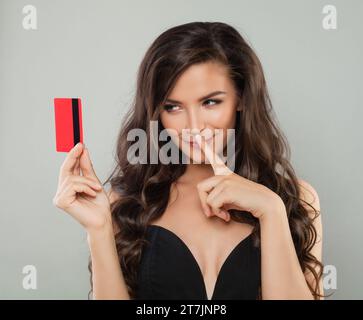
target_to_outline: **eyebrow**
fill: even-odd
[[[226,92],[222,91],[215,91],[211,93],[210,93],[207,95],[198,99],[199,102],[215,96],[218,95],[222,94],[226,94]],[[166,99],[166,101],[164,102],[169,103],[182,104],[182,102],[176,100],[170,99]]]

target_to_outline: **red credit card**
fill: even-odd
[[[83,143],[82,113],[81,98],[54,98],[55,127],[56,133],[56,152],[68,152],[79,142]]]

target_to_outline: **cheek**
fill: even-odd
[[[182,118],[181,118],[178,116],[169,115],[165,113],[164,113],[160,115],[160,121],[162,124],[164,128],[169,128],[174,130],[178,132],[182,132],[181,131],[184,127],[183,128],[183,123]]]
[[[214,149],[220,153],[223,149],[223,146],[226,146],[227,138],[227,129],[235,128],[234,127],[236,112],[232,105],[228,105],[223,108],[219,108],[214,110],[206,110],[201,114],[206,125],[214,129],[222,129],[223,135],[222,142],[220,144],[221,140],[215,145],[216,149]],[[176,144],[178,139],[179,148],[191,159],[196,163],[200,163],[204,161],[204,154],[199,150],[195,150],[189,146],[189,144],[184,142],[181,137],[182,130],[186,127],[185,119],[179,116],[175,116],[163,113],[160,116],[160,120],[164,128],[169,128],[174,130],[173,133],[177,133],[181,136],[175,136],[169,132]]]
[[[213,111],[209,110],[207,115],[206,116],[207,121],[209,125],[215,128],[219,128],[223,129],[234,128],[234,127],[236,112],[233,107],[227,106],[225,108],[221,108],[214,110]]]
[[[174,117],[164,113],[163,112],[160,116],[160,121],[162,125],[166,130],[170,136],[174,143],[179,145],[179,148],[182,148],[182,141],[180,135],[181,137],[182,130],[183,128],[181,123],[180,118],[174,116]]]

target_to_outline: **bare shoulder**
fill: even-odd
[[[320,202],[319,197],[317,192],[312,185],[302,179],[298,179],[299,187],[299,192],[302,205],[306,208],[311,217],[314,218],[313,222],[316,232],[316,236],[315,243],[311,249],[310,253],[320,262],[322,261],[322,250],[323,232],[321,216],[320,211]],[[316,281],[311,271],[308,268],[305,273],[306,280],[310,283],[312,287],[315,287]],[[324,294],[324,291],[322,278],[320,278],[318,286],[321,294]],[[311,265],[319,275],[320,268],[314,263],[311,264]],[[316,213],[311,207],[311,206],[318,212],[318,216]]]
[[[311,218],[314,218],[313,223],[316,229],[318,241],[321,243],[323,230],[322,224],[321,211],[320,202],[318,194],[314,187],[310,184],[302,179],[298,179],[299,185],[300,190],[299,190],[301,202],[308,212]],[[311,208],[314,207],[315,211]]]
[[[303,200],[302,203],[308,210],[308,211],[312,211],[312,209],[310,206],[314,207],[314,209],[320,213],[320,202],[318,194],[314,187],[306,181],[302,179],[298,179],[299,185],[299,195],[301,200]]]

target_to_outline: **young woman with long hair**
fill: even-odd
[[[322,278],[322,229],[318,194],[309,183],[297,177],[289,161],[290,152],[287,140],[277,125],[260,61],[250,46],[233,26],[219,22],[193,22],[174,27],[160,34],[147,51],[138,70],[136,94],[132,106],[123,120],[117,142],[116,167],[103,185],[94,171],[87,148],[79,143],[69,152],[61,168],[58,189],[53,201],[56,206],[69,213],[87,229],[90,252],[91,285],[94,299],[319,299],[323,297]],[[149,155],[153,147],[157,152],[169,141],[161,141],[155,148],[150,135],[150,126],[153,121],[157,121],[159,133],[166,128],[176,133],[172,140],[178,146],[179,158],[186,154],[192,163],[170,163],[152,162]],[[217,129],[223,133],[222,151],[227,145],[227,130],[234,129],[235,159],[233,170],[220,164],[225,173],[217,174],[216,163],[207,161],[211,158],[210,143],[218,138],[213,133]],[[148,136],[144,146],[147,162],[131,163],[127,153],[133,144],[128,135],[134,129],[142,129]],[[103,187],[108,181],[112,187],[106,192]],[[190,135],[181,135],[186,130]]]

